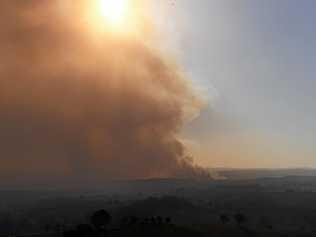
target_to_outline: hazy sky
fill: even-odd
[[[176,48],[177,57],[188,74],[195,83],[206,90],[214,109],[207,109],[197,121],[191,126],[190,133],[199,144],[198,152],[202,163],[206,165],[225,166],[270,167],[316,167],[315,151],[316,113],[316,107],[314,103],[316,96],[315,90],[316,86],[316,33],[314,29],[316,2],[311,0],[296,1],[292,0],[263,0],[201,0],[197,1],[187,0],[181,0],[170,6],[160,23],[169,34],[169,42],[170,48]],[[227,123],[223,129],[223,122],[216,124],[219,116],[224,118]],[[226,148],[225,154],[217,149],[219,143]],[[214,123],[214,110],[218,112]]]
[[[113,24],[100,5],[103,1],[75,0],[63,1],[12,0],[0,2],[0,140],[1,148],[0,185],[48,185],[70,185],[84,183],[98,184],[107,179],[174,177],[191,177],[208,175],[202,167],[268,167],[272,168],[301,167],[316,167],[315,151],[316,109],[314,105],[315,93],[316,34],[313,29],[315,2],[287,0],[176,0],[154,1],[154,15],[143,2],[135,2],[134,14],[126,14],[124,24]],[[190,83],[181,76],[183,71],[187,75]],[[192,90],[191,84],[195,85],[196,91]]]

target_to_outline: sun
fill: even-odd
[[[143,27],[144,17],[144,8],[143,1],[135,0],[86,0],[86,4],[84,8],[85,16],[85,21],[89,23],[88,25],[94,32],[103,34],[104,33],[109,33],[109,35],[118,36],[138,37],[142,31]]]
[[[105,23],[106,23],[113,27],[118,27],[122,25],[125,21],[128,13],[129,4],[128,0],[98,0],[97,8],[98,8],[99,13],[105,21]]]

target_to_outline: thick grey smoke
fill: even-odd
[[[79,11],[74,9],[66,14],[61,11],[57,1],[45,0],[41,1],[33,0],[24,1],[16,0],[5,0],[0,3],[0,149],[0,183],[63,184],[100,183],[108,179],[163,177],[182,177],[199,175],[202,170],[193,165],[192,159],[187,157],[185,148],[177,137],[177,133],[189,115],[199,109],[200,102],[194,94],[188,82],[182,77],[177,68],[166,61],[154,50],[138,39],[119,39],[110,34],[94,35],[80,19]]]

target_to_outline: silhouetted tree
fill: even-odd
[[[98,230],[105,230],[106,228],[110,223],[112,219],[112,218],[108,212],[104,210],[98,210],[100,211],[96,211],[91,217],[91,224]]]
[[[230,219],[227,215],[223,214],[221,216],[220,214],[220,219],[223,224],[225,224],[229,222],[230,220]]]
[[[158,225],[162,225],[163,223],[163,218],[160,216],[159,215],[156,219],[156,221]]]
[[[234,215],[234,218],[238,225],[242,225],[247,222],[247,220],[246,216],[241,213],[238,213]]]
[[[165,219],[165,223],[168,225],[169,225],[173,222],[172,221],[170,217],[166,217]]]
[[[156,220],[153,216],[151,219],[151,224],[156,225]]]
[[[132,216],[131,218],[130,216],[130,223],[131,225],[135,225],[138,224],[139,220],[136,216]]]

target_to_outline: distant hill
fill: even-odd
[[[278,178],[292,176],[316,176],[316,169],[305,169],[301,168],[293,169],[230,169],[221,168],[217,169],[211,169],[211,172],[216,173],[218,177],[231,180],[245,180],[263,178]]]

